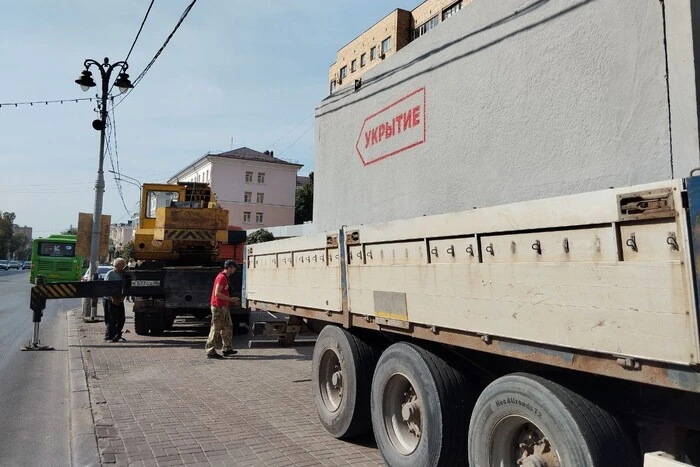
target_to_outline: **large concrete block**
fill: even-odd
[[[326,99],[317,107],[314,218],[317,230],[482,207],[530,199],[657,181],[687,175],[686,168],[698,165],[697,119],[692,40],[683,43],[679,34],[691,35],[693,19],[678,6],[666,15],[659,0],[505,0],[497,2],[476,1],[367,73],[357,91],[351,85]],[[664,17],[667,23],[677,25],[669,69],[677,74],[675,93],[694,91],[686,103],[670,101],[667,79]],[[670,109],[681,106],[679,131],[670,132]],[[672,143],[682,149],[681,160],[673,160]]]

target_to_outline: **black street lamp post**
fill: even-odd
[[[89,276],[94,280],[98,280],[99,245],[103,198],[105,184],[103,168],[105,140],[105,130],[108,111],[107,106],[111,73],[118,67],[121,71],[113,84],[123,93],[127,91],[133,87],[126,72],[129,65],[124,61],[120,61],[113,64],[109,64],[109,59],[105,57],[102,64],[93,59],[86,59],[84,63],[85,68],[82,72],[80,78],[74,81],[86,92],[96,85],[89,68],[96,66],[100,71],[102,95],[101,93],[100,118],[93,121],[92,125],[94,129],[100,131],[100,143],[98,171],[95,186],[95,198],[91,242],[89,270]],[[96,317],[97,300],[93,300],[89,317],[85,309],[83,319],[89,318],[94,321]]]

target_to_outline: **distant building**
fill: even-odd
[[[468,4],[472,0],[426,0],[412,10],[396,9],[344,46],[337,53],[336,62],[331,65],[329,71],[329,94],[333,93],[349,84],[354,86],[355,80],[358,80],[369,70],[386,58],[397,52],[414,40],[419,38],[448,18],[462,9],[463,5]]]
[[[297,176],[296,179],[296,187],[300,187],[305,185],[310,182],[310,177],[308,176]]]
[[[131,220],[126,223],[118,223],[110,225],[110,238],[111,242],[117,249],[121,249],[126,244],[133,240],[134,236],[134,226]]]
[[[15,224],[13,224],[13,235],[22,234],[26,236],[29,239],[30,243],[33,239],[32,234],[32,227],[24,226],[21,227]]]
[[[242,147],[231,151],[215,154],[205,154],[169,179],[167,183],[188,182],[200,182],[210,184],[219,204],[229,211],[229,225],[239,226],[245,229],[251,229],[294,224],[295,192],[297,185],[297,172],[304,166],[274,157],[273,151],[260,152],[246,147]]]

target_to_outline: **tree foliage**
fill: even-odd
[[[308,221],[312,221],[313,215],[313,202],[314,180],[314,174],[312,171],[309,175],[309,182],[300,187],[297,188],[295,195],[295,224],[302,224]]]
[[[7,258],[10,247],[10,242],[13,236],[13,225],[15,218],[15,213],[11,212],[0,212],[0,259]]]
[[[123,245],[121,249],[116,249],[115,247],[113,254],[113,258],[121,257],[128,262],[130,259],[134,259],[134,244],[133,240]]]
[[[26,235],[22,233],[14,234],[9,241],[8,252],[10,257],[13,257],[21,261],[25,261],[31,259],[31,241]]]
[[[260,229],[246,236],[246,244],[250,244],[261,243],[269,241],[274,240],[274,235],[270,232],[265,229]]]

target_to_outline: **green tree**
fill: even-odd
[[[9,242],[8,252],[10,256],[22,261],[30,259],[31,254],[31,243],[29,238],[23,233],[19,233],[12,236]]]
[[[111,249],[112,259],[120,257],[124,259],[128,262],[130,259],[134,259],[134,242],[130,241],[119,249],[115,248],[112,244]]]
[[[265,229],[260,229],[247,236],[246,240],[246,244],[250,244],[261,243],[269,241],[274,240],[274,235],[270,232]]]
[[[131,259],[134,259],[134,244],[133,240],[123,246],[122,251],[122,258],[123,258],[128,261],[127,262]]]
[[[304,222],[311,221],[313,217],[313,202],[314,174],[312,171],[309,175],[309,182],[298,188],[297,189],[295,195],[295,224],[303,224]]]
[[[0,258],[6,258],[8,255],[10,244],[13,234],[13,225],[15,218],[15,213],[11,212],[1,212],[0,219]]]

